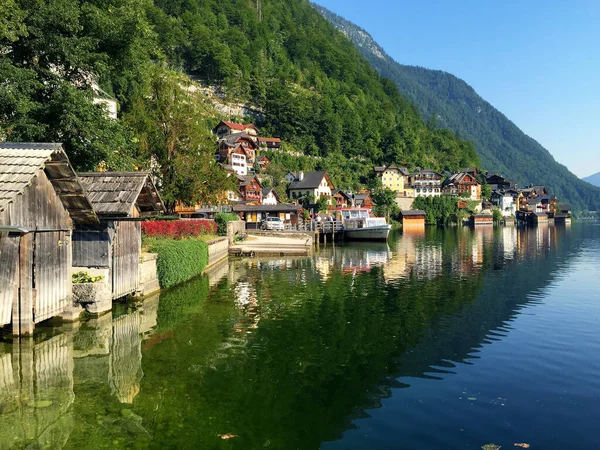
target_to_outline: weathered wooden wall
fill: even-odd
[[[87,226],[73,231],[73,267],[110,267],[111,263],[111,252],[112,236],[114,232],[113,228],[106,222],[102,222],[98,225]]]
[[[6,259],[9,263],[0,265],[0,279],[3,283],[0,292],[1,324],[6,324],[6,313],[8,302],[12,305],[13,330],[19,332],[18,321],[22,327],[20,331],[27,333],[32,331],[31,325],[56,315],[65,309],[71,293],[71,271],[72,261],[71,238],[72,222],[53,186],[48,179],[43,169],[39,169],[31,183],[0,215],[0,224],[23,227],[33,232],[20,237],[6,237],[1,240],[2,260]],[[20,299],[16,297],[18,291],[5,286],[5,281],[9,282],[16,276],[15,269],[10,262],[14,257],[14,251],[18,241],[19,271],[17,284],[20,288]]]
[[[20,236],[9,236],[8,233],[0,233],[0,327],[11,323],[13,302],[18,294],[18,272],[19,248]]]
[[[138,286],[139,272],[139,260],[141,253],[141,224],[138,222],[117,222],[115,229],[115,236],[113,244],[113,253],[112,257],[113,261],[112,273],[113,283],[113,298],[119,298],[135,292]]]

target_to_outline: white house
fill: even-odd
[[[230,155],[231,161],[231,167],[232,171],[238,175],[246,176],[248,173],[246,155],[239,153],[233,153]]]
[[[262,191],[262,204],[265,205],[276,205],[281,202],[280,201],[279,197],[276,191],[270,188],[263,188]]]
[[[324,196],[330,199],[334,188],[333,184],[327,172],[323,171],[305,173],[301,171],[297,175],[296,179],[291,182],[288,188],[289,198],[296,199],[306,197],[312,195],[315,201],[321,197]]]

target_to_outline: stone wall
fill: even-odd
[[[246,222],[241,220],[239,221],[233,221],[227,223],[227,236],[229,240],[230,245],[234,243],[235,238],[236,234],[246,234]]]
[[[408,210],[412,209],[412,205],[415,199],[416,198],[408,197],[396,197],[396,202],[400,209],[403,210]]]
[[[153,253],[142,253],[139,266],[139,286],[136,295],[145,296],[157,291],[161,289],[160,288],[157,273],[157,255]]]
[[[214,239],[208,242],[208,263],[207,267],[224,258],[228,256],[229,246],[229,240],[225,237]],[[237,223],[235,222],[229,222],[232,223]]]

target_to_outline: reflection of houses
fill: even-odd
[[[467,193],[472,200],[477,200],[481,198],[481,185],[475,177],[465,172],[457,173],[452,175],[445,180],[442,185],[442,192],[446,194],[459,195]]]
[[[13,334],[32,333],[34,324],[62,313],[70,303],[71,289],[71,242],[73,222],[77,225],[98,223],[97,218],[81,184],[60,144],[31,144],[1,143],[0,151],[0,326],[13,323]],[[15,320],[12,316],[13,304],[15,308]]]
[[[441,195],[441,182],[442,176],[438,173],[432,170],[421,170],[411,174],[412,185],[415,191],[414,195],[417,197],[424,196],[424,197],[439,196]]]
[[[140,390],[140,383],[143,376],[141,364],[142,359],[141,348],[142,339],[140,334],[141,326],[141,320],[140,313],[136,313],[124,315],[113,320],[113,337],[111,351],[111,370],[110,383],[112,391],[121,403],[133,403],[133,400]]]
[[[254,205],[240,204],[233,206],[233,212],[239,214],[242,220],[246,220],[246,225],[248,229],[255,229],[259,228],[262,221],[268,217],[279,217],[287,225],[293,226],[298,225],[300,218],[301,207],[293,204],[285,204],[281,203],[276,205]]]
[[[73,235],[73,267],[82,268],[103,268],[107,270],[105,280],[109,283],[113,300],[136,292],[139,285],[138,275],[141,252],[141,219],[155,216],[166,211],[149,174],[144,172],[106,172],[104,173],[80,173],[79,177],[84,188],[100,221],[98,225],[78,226]]]
[[[292,199],[298,199],[311,196],[316,200],[323,196],[330,198],[334,187],[329,175],[325,171],[311,172],[301,172],[296,173],[294,180],[290,182],[288,189],[288,197]]]

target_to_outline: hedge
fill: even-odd
[[[158,255],[157,266],[157,271],[160,287],[165,288],[170,287],[188,280],[201,273],[208,263],[208,246],[206,242],[198,239],[187,239],[181,240],[156,238],[157,239],[147,239],[147,243],[149,251]]]
[[[227,236],[227,224],[228,222],[240,220],[238,215],[230,213],[217,213],[215,217],[215,221],[217,225],[217,234],[220,236]]]
[[[180,239],[188,237],[195,237],[206,234],[215,234],[217,227],[215,221],[206,219],[199,219],[197,220],[158,221],[150,221],[142,223],[142,231],[145,236],[152,237],[158,237],[176,239]]]

